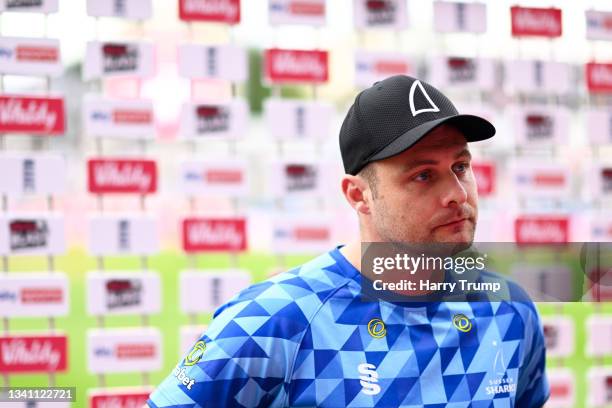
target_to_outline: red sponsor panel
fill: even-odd
[[[63,290],[59,288],[27,287],[22,289],[20,294],[22,303],[26,304],[43,303],[47,304],[50,303],[63,303]]]
[[[90,159],[88,162],[88,191],[95,194],[122,193],[147,194],[156,192],[157,188],[157,166],[155,160],[131,159]]]
[[[315,3],[304,1],[292,1],[289,5],[289,9],[290,13],[297,15],[317,16],[321,16],[325,14],[325,4]]]
[[[276,49],[266,49],[264,58],[265,62],[265,71],[266,79],[273,83],[323,83],[328,81],[328,52],[319,50],[298,50]]]
[[[65,131],[65,117],[64,102],[63,98],[55,97],[44,97],[9,95],[0,95],[0,133],[20,133],[46,135],[52,135],[63,134]]]
[[[386,60],[382,59],[382,60],[377,61],[374,65],[373,69],[379,73],[391,76],[392,75],[401,74],[408,71],[410,67],[407,62],[400,61]]]
[[[241,18],[240,9],[240,0],[179,0],[179,19],[185,21],[197,21],[214,22],[230,24],[238,24]]]
[[[183,248],[185,252],[205,252],[228,251],[245,251],[247,248],[246,223],[246,219],[242,218],[188,218],[183,221],[182,228]]]
[[[64,335],[42,335],[20,336],[12,335],[0,337],[0,372],[9,373],[35,373],[56,372],[65,371],[67,367],[67,337]]]
[[[513,6],[511,12],[512,36],[517,37],[527,36],[546,37],[553,38],[562,36],[562,13],[561,9],[553,8],[536,8]]]
[[[44,46],[22,45],[24,46],[17,46],[15,50],[16,52],[16,60],[24,62],[57,62],[59,59],[59,52],[58,48],[52,47]]]
[[[496,175],[494,163],[490,162],[473,162],[471,165],[474,176],[477,183],[478,193],[481,197],[489,196],[493,194],[495,190],[495,175]]]
[[[537,173],[533,175],[533,180],[536,185],[547,186],[561,186],[565,184],[566,179],[563,174],[538,173]]]
[[[562,398],[564,399],[571,395],[572,390],[571,385],[572,384],[562,383],[553,383],[550,387],[550,393],[551,399],[555,399]]]
[[[113,123],[114,122],[118,124],[149,124],[153,122],[153,115],[152,111],[148,110],[128,109],[117,109],[112,112]]]
[[[208,183],[213,184],[228,184],[241,183],[243,180],[243,173],[241,169],[210,169],[204,172],[204,178]]]
[[[301,241],[319,241],[326,240],[330,239],[331,232],[329,228],[325,227],[297,227],[294,231],[294,239]]]
[[[591,62],[586,65],[586,69],[585,71],[587,88],[589,92],[596,93],[612,93],[612,63],[597,63]]]
[[[134,408],[138,407],[139,408],[145,405],[150,394],[150,390],[143,391],[119,392],[110,390],[107,392],[97,392],[89,396],[89,408]]]
[[[515,219],[515,242],[521,244],[552,244],[565,243],[569,242],[569,218],[562,216],[526,216]]]
[[[117,344],[116,349],[116,355],[118,359],[132,359],[153,358],[156,354],[156,349],[154,344],[139,344],[129,343],[127,344]]]

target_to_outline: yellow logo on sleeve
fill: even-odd
[[[203,341],[198,341],[194,346],[190,352],[186,357],[184,361],[184,366],[192,366],[196,364],[202,357],[203,353],[206,348],[206,343]]]

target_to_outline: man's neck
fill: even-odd
[[[340,251],[347,260],[350,263],[359,271],[361,272],[361,241],[353,241],[339,249]]]

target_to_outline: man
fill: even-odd
[[[473,240],[477,219],[477,193],[467,143],[492,137],[496,130],[486,119],[459,114],[449,99],[431,85],[408,76],[393,76],[358,94],[340,130],[340,147],[346,175],[342,178],[342,192],[359,217],[360,239],[337,248],[297,268],[246,289],[219,309],[205,334],[147,401],[151,407],[461,407],[542,407],[550,391],[545,375],[545,354],[542,330],[536,309],[531,302],[452,302],[398,303],[379,299],[365,303],[362,298],[361,242],[447,243],[468,244]]]

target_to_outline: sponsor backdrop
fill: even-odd
[[[248,285],[294,266],[356,235],[356,219],[339,194],[341,166],[337,144],[339,125],[356,92],[393,73],[415,75],[446,91],[462,112],[485,116],[498,127],[495,139],[472,145],[480,202],[478,241],[519,243],[612,241],[612,6],[606,1],[548,3],[535,0],[482,2],[402,0],[0,0],[0,319],[0,386],[77,386],[76,402],[53,405],[80,407],[139,407],[205,329],[215,309]],[[537,305],[543,313],[552,393],[550,407],[603,407],[612,405],[612,290],[609,284],[595,284],[583,303]],[[506,271],[526,282],[542,277],[545,294],[559,290],[553,282],[572,273],[564,263],[543,271],[514,263]],[[424,110],[435,108],[422,86],[414,88]],[[609,270],[587,271],[604,277]]]

